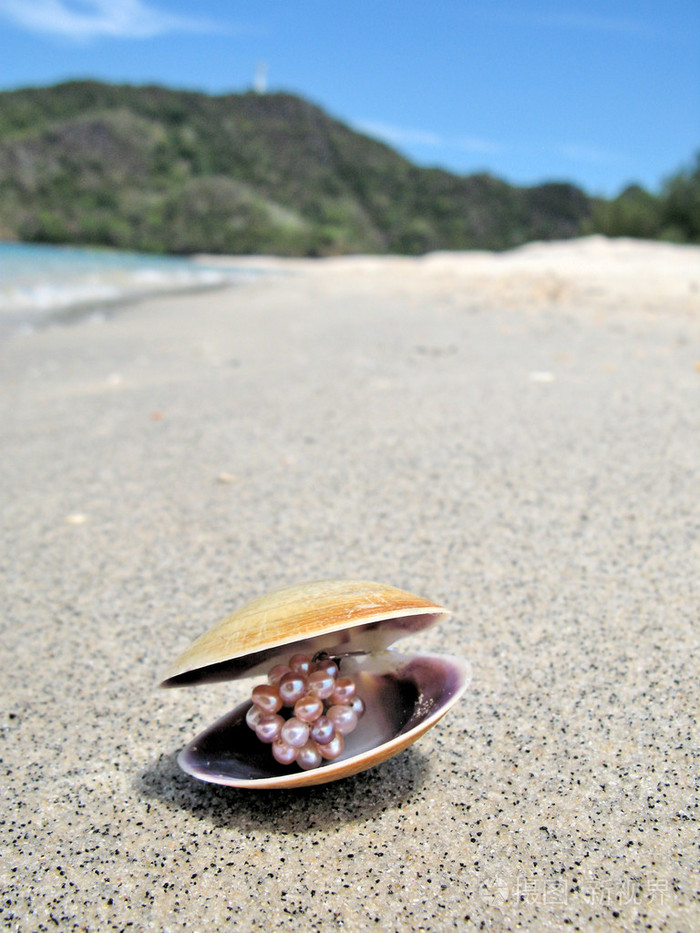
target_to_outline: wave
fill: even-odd
[[[209,289],[235,284],[256,274],[242,267],[213,268],[191,259],[103,250],[28,244],[0,243],[0,332],[28,332],[51,323],[61,323],[78,316],[100,311],[155,295],[192,290]]]

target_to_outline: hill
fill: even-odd
[[[307,101],[286,93],[211,95],[156,87],[117,86],[80,80],[46,88],[33,88],[0,93],[0,237],[28,241],[84,243],[172,253],[210,252],[321,255],[355,252],[419,253],[439,249],[506,249],[533,239],[557,239],[581,234],[594,206],[584,192],[569,184],[547,184],[530,188],[516,187],[485,174],[466,177],[416,166],[389,147],[353,131]]]

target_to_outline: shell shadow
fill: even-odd
[[[176,753],[162,755],[136,779],[136,791],[143,796],[158,799],[171,809],[188,810],[195,816],[219,827],[237,826],[246,831],[257,829],[285,833],[324,831],[331,825],[371,819],[383,811],[400,807],[410,800],[419,799],[430,774],[431,760],[413,747],[372,769],[336,782],[291,790],[253,790],[232,788],[198,781],[184,774],[178,766]]]

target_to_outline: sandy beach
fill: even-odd
[[[611,930],[696,931],[700,926],[698,871],[700,512],[700,248],[591,238],[530,246],[505,254],[439,254],[421,258],[245,259],[268,274],[226,290],[157,299],[0,341],[3,642],[0,922],[10,930],[277,930]],[[176,755],[189,740],[246,696],[249,682],[160,691],[163,670],[194,637],[249,600],[287,584],[333,576],[379,580],[434,599],[453,611],[447,623],[407,639],[399,648],[459,654],[472,664],[473,681],[461,702],[412,748],[372,771],[306,791],[240,791],[199,783],[178,770]]]

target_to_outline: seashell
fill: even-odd
[[[228,616],[195,641],[169,668],[161,686],[171,687],[232,680],[264,674],[298,654],[329,656],[342,666],[342,674],[353,678],[366,709],[355,731],[345,737],[342,755],[308,771],[278,763],[245,722],[252,702],[243,703],[197,736],[180,754],[177,762],[185,772],[204,781],[243,788],[291,788],[333,781],[363,771],[401,752],[435,724],[461,697],[469,683],[468,665],[457,658],[423,654],[401,655],[389,646],[397,639],[423,630],[450,615],[446,609],[428,600],[387,585],[367,581],[327,580],[293,586],[257,599]]]

